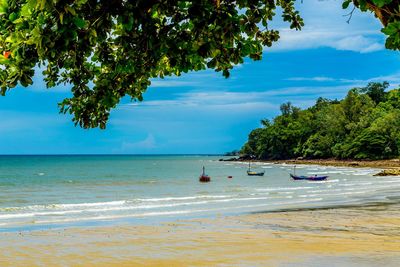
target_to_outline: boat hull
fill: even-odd
[[[199,182],[204,182],[202,183],[206,182],[210,182],[211,180],[210,176],[206,175],[201,175],[199,178]]]
[[[322,181],[327,179],[329,177],[327,176],[298,176],[291,174],[290,173],[291,178],[295,180],[301,180],[318,181]]]
[[[265,172],[257,172],[247,171],[247,175],[250,176],[264,176]]]

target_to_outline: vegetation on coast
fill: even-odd
[[[320,97],[313,106],[304,110],[294,106],[290,102],[282,104],[280,108],[282,114],[276,117],[271,121],[266,119],[261,121],[262,127],[251,131],[247,141],[240,151],[242,155],[258,159],[288,159],[300,157],[311,159],[335,158],[340,159],[387,159],[399,157],[400,149],[400,89],[386,90],[389,85],[386,81],[382,83],[370,83],[364,88],[354,88],[348,91],[347,96],[342,100],[331,100]]]

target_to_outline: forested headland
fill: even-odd
[[[281,114],[272,120],[261,120],[262,127],[251,131],[247,141],[240,151],[243,156],[261,159],[287,159],[300,157],[312,159],[334,158],[341,159],[386,159],[398,157],[400,152],[400,89],[387,90],[390,85],[386,82],[381,83],[369,83],[366,87],[350,89],[343,100],[334,100],[319,98],[313,106],[304,110],[294,106],[289,102],[280,105]]]

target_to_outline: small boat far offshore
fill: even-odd
[[[318,181],[322,181],[327,179],[329,177],[327,176],[316,176],[318,175],[312,176],[299,176],[292,174],[290,174],[290,177],[295,180],[305,180]]]
[[[327,180],[328,176],[316,176],[318,175],[312,176],[302,176],[296,175],[296,165],[294,165],[293,169],[293,173],[295,174],[290,173],[290,177],[294,180],[302,180],[319,181]]]
[[[247,174],[247,175],[252,176],[264,176],[265,172],[266,171],[261,172],[249,171],[248,169]]]
[[[256,172],[251,170],[250,163],[249,161],[249,167],[247,171],[247,175],[250,176],[264,176],[265,172],[266,171],[260,172]]]
[[[206,173],[205,175],[205,168],[203,165],[203,171],[199,178],[199,181],[202,182],[210,182],[211,180],[210,175],[209,177]]]

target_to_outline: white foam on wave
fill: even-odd
[[[323,198],[341,195],[357,195],[369,193],[371,192],[371,190],[367,190],[365,191],[357,191],[343,192],[339,192],[332,194],[304,194],[297,196],[301,198],[316,197],[325,197]],[[322,191],[321,193],[323,193]]]
[[[244,205],[232,207],[224,207],[209,209],[184,210],[170,211],[163,211],[151,212],[136,214],[112,215],[97,216],[91,217],[67,218],[61,219],[43,220],[39,220],[34,223],[39,224],[65,223],[71,222],[91,221],[102,220],[111,220],[127,218],[143,217],[162,216],[166,216],[184,214],[189,214],[205,212],[220,211],[226,210],[245,209],[253,209],[262,207],[266,207],[288,205],[293,205],[305,203],[309,203],[313,201],[320,201],[324,199],[320,198],[314,198],[316,199],[311,199],[288,202],[268,203],[252,205]]]
[[[329,180],[317,181],[307,181],[308,184],[322,184],[331,183],[335,183],[339,182],[339,179],[327,179]]]
[[[177,197],[173,197],[155,198],[141,198],[135,199],[144,202],[155,202],[162,201],[181,200],[200,199],[211,199],[226,198],[233,197],[233,195],[200,195],[198,196]]]
[[[242,198],[220,199],[214,200],[210,200],[191,202],[186,202],[165,204],[153,205],[126,206],[122,206],[102,208],[83,209],[75,210],[52,211],[38,212],[27,213],[7,214],[0,214],[0,220],[31,217],[42,216],[49,216],[85,213],[106,212],[112,212],[134,210],[149,209],[166,208],[184,206],[189,206],[207,204],[220,203],[236,201],[249,201],[260,200],[277,199],[277,197],[243,197]],[[286,197],[278,197],[279,198],[288,198]]]
[[[302,186],[304,187],[285,187],[269,188],[257,188],[254,190],[261,192],[271,192],[285,190],[296,190],[309,189],[314,187],[306,187]]]
[[[232,195],[201,195],[199,196],[177,197],[151,198],[141,198],[129,200],[112,201],[104,202],[83,203],[63,204],[34,205],[19,207],[14,207],[0,208],[0,211],[14,211],[31,210],[35,211],[46,210],[59,210],[66,209],[70,210],[77,208],[105,207],[111,207],[124,205],[128,205],[133,203],[144,202],[154,202],[175,201],[179,201],[197,199],[217,199],[235,197]]]

